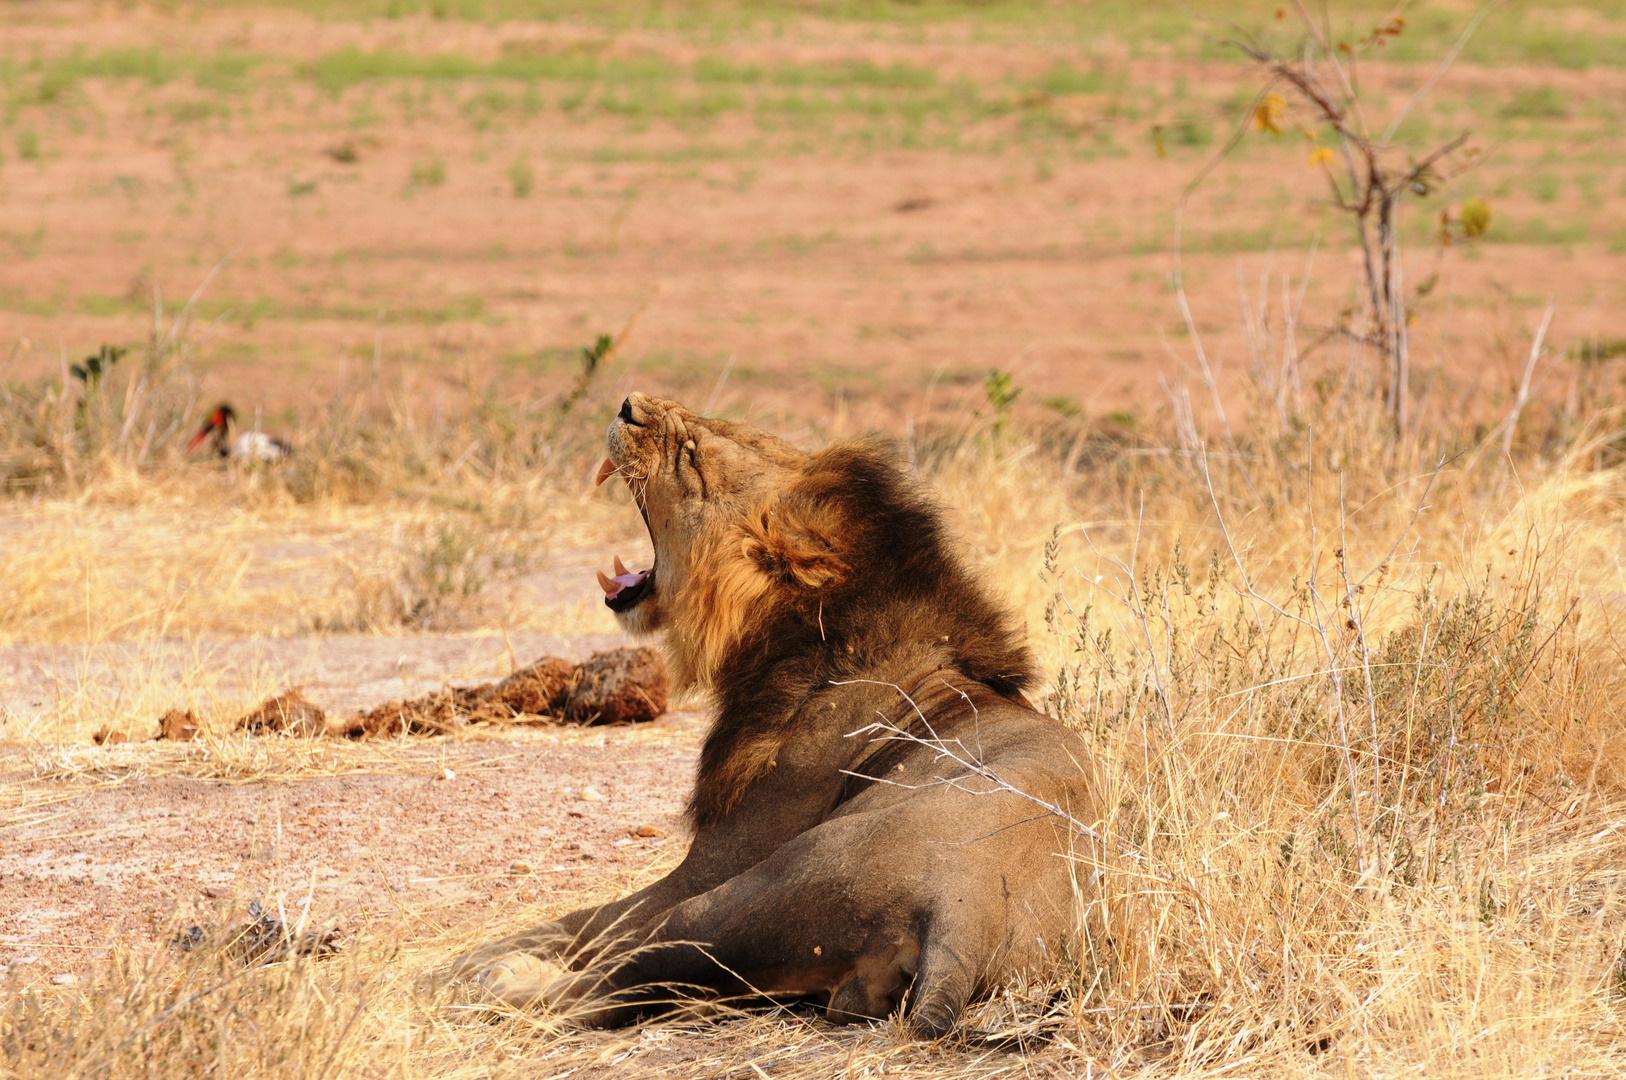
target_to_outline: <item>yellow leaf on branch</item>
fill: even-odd
[[[1254,112],[1255,125],[1259,130],[1278,135],[1282,134],[1280,120],[1286,106],[1285,98],[1275,94],[1265,95],[1256,106]]]

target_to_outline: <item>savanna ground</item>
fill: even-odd
[[[1469,128],[1480,164],[1404,205],[1414,423],[1397,435],[1383,408],[1379,360],[1351,337],[1362,315],[1358,252],[1302,134],[1252,124],[1262,80],[1226,46],[1228,19],[1296,41],[1292,6],[1060,5],[355,3],[0,4],[0,965],[0,1075],[115,1075],[1576,1075],[1621,1073],[1626,795],[1621,358],[1626,352],[1626,5],[1502,3],[1430,85],[1476,8],[1414,4],[1402,33],[1361,55],[1358,88],[1375,130],[1427,85],[1394,140],[1419,154]],[[1087,903],[1075,962],[991,1001],[950,1044],[909,1044],[890,1026],[833,1030],[806,1011],[660,1022],[626,1033],[578,1032],[557,1016],[491,1017],[434,977],[473,940],[635,887],[682,854],[681,800],[706,716],[698,701],[640,730],[533,727],[355,744],[230,734],[228,718],[290,684],[339,711],[618,642],[591,578],[615,553],[640,566],[648,545],[624,495],[590,488],[603,422],[631,386],[752,420],[806,446],[872,428],[907,438],[989,576],[1025,611],[1051,680],[1044,707],[1083,730],[1109,767],[1112,845]],[[177,927],[231,925],[249,903],[347,935],[342,954],[257,967],[169,944]],[[178,447],[217,400],[298,446],[273,469],[182,460]],[[213,726],[200,743],[93,743],[96,730],[145,734],[172,706],[195,706]],[[1492,211],[1483,235],[1441,246],[1438,222],[1477,198]],[[1329,13],[1336,35],[1356,43],[1394,12],[1345,3]],[[84,360],[104,345],[128,350],[98,374]],[[1169,277],[1180,207],[1182,294]]]

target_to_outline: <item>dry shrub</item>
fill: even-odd
[[[1086,733],[1107,767],[1108,851],[1102,865],[1081,865],[1084,934],[1066,1004],[1053,1006],[1048,1020],[1115,1059],[1166,1055],[1173,1072],[1214,1068],[1245,1055],[1275,1071],[1306,1070],[1323,1051],[1381,1074],[1410,1062],[1431,1076],[1460,1066],[1469,1051],[1499,1076],[1598,1066],[1610,1056],[1620,1014],[1614,972],[1626,924],[1620,893],[1626,874],[1599,871],[1626,855],[1623,777],[1595,767],[1580,785],[1570,776],[1579,759],[1620,761],[1621,737],[1584,735],[1619,699],[1593,698],[1582,674],[1599,661],[1598,644],[1569,625],[1563,605],[1543,603],[1527,579],[1442,597],[1424,578],[1398,628],[1368,638],[1362,626],[1383,592],[1323,604],[1313,583],[1274,601],[1257,597],[1216,564],[1200,576],[1181,561],[1145,572],[1084,616],[1060,590],[1052,621],[1075,658],[1061,669],[1050,707]],[[1114,645],[1099,608],[1117,606],[1124,638]]]

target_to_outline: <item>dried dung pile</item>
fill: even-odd
[[[442,734],[470,724],[513,722],[523,717],[564,718],[567,700],[578,679],[579,668],[591,667],[605,653],[579,666],[563,658],[547,657],[499,682],[473,688],[452,688],[407,701],[393,701],[353,717],[343,729],[335,732],[352,738],[406,734]]]
[[[266,700],[236,723],[233,730],[246,731],[251,734],[284,733],[302,736],[312,736],[328,734],[328,722],[324,711],[304,697],[299,688],[294,688],[281,695]]]
[[[194,710],[170,710],[160,719],[158,739],[177,741],[186,741],[198,739],[202,732],[202,721]]]
[[[620,656],[624,653],[649,653],[660,663],[659,653],[649,647],[601,653],[580,665],[559,657],[547,657],[528,667],[515,672],[507,678],[482,690],[484,701],[512,710],[515,715],[565,716],[567,701],[583,672],[593,668],[603,660]],[[666,682],[663,666],[658,676],[663,688]]]
[[[195,711],[174,709],[164,714],[158,721],[158,733],[153,737],[157,740],[186,741],[195,740],[202,736],[202,722]],[[105,725],[92,735],[96,745],[115,745],[137,741],[142,737],[128,730],[115,729],[109,725]]]
[[[500,681],[473,688],[447,688],[415,699],[391,702],[342,720],[329,720],[320,708],[304,697],[298,688],[267,700],[236,722],[232,729],[257,734],[280,732],[297,735],[360,738],[409,734],[444,734],[472,724],[558,721],[586,724],[646,722],[664,714],[668,705],[669,682],[661,653],[649,646],[601,652],[579,664],[557,657],[546,657]],[[196,713],[173,710],[161,719],[159,739],[198,738],[200,726]]]
[[[474,694],[466,690],[450,689],[406,701],[392,701],[363,713],[357,713],[347,721],[336,724],[330,734],[352,738],[414,734],[443,734],[474,722],[488,722],[500,719],[511,719],[509,714],[498,715],[484,709]]]
[[[633,723],[649,720],[664,713],[668,704],[668,680],[662,655],[654,648],[641,647],[600,653],[578,667],[563,710],[565,720],[586,724],[605,723]]]
[[[550,656],[498,682],[475,688],[449,689],[408,701],[391,702],[356,716],[334,734],[356,737],[405,734],[441,734],[470,724],[517,722],[534,716],[585,724],[644,722],[662,715],[667,708],[669,683],[661,654],[649,646],[601,652],[580,664]]]

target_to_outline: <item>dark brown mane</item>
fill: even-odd
[[[945,668],[1014,698],[1036,678],[1036,667],[1020,626],[973,579],[955,549],[940,512],[908,470],[895,444],[870,438],[836,445],[814,456],[790,490],[780,493],[747,532],[746,549],[775,583],[744,626],[713,680],[719,714],[703,749],[690,811],[699,826],[711,825],[728,813],[747,786],[770,769],[780,747],[793,736],[797,711],[810,695],[834,682],[866,678],[903,678]]]

